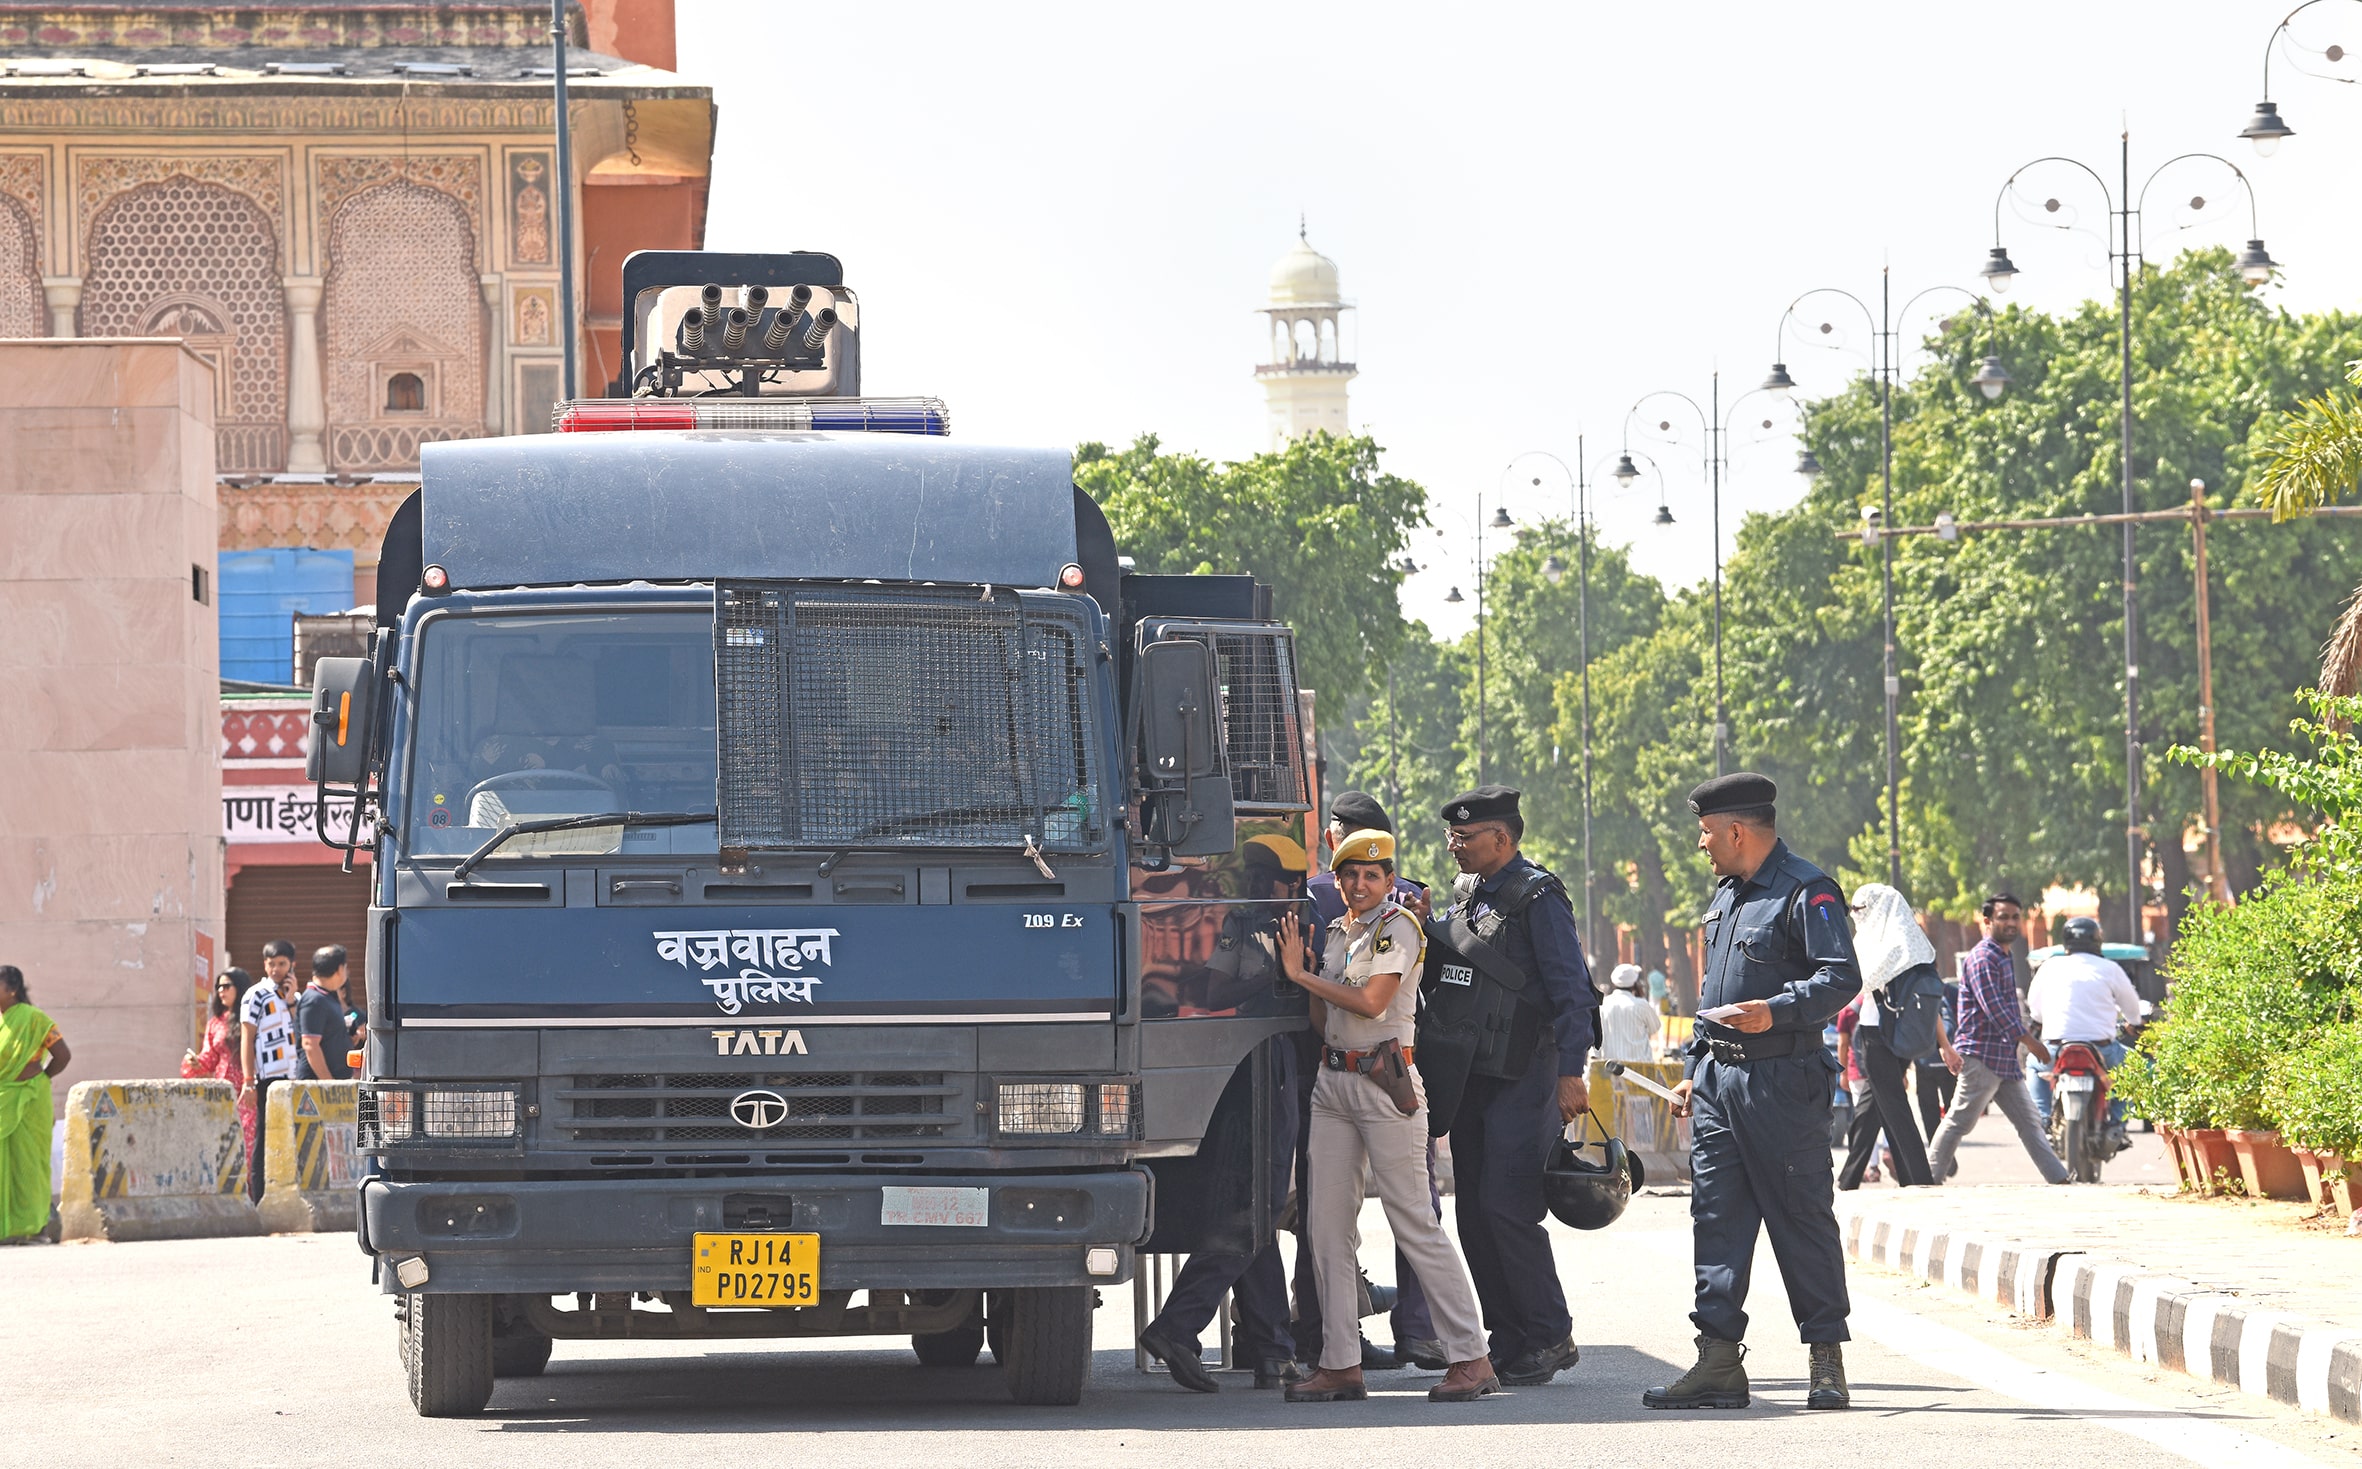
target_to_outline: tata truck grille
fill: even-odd
[[[765,1161],[762,1150],[831,1143],[905,1143],[939,1140],[959,1134],[968,1118],[965,1087],[942,1072],[873,1071],[825,1073],[635,1073],[570,1077],[557,1088],[552,1145],[567,1151],[586,1150],[605,1155],[592,1161],[668,1162]],[[747,1126],[738,1117],[775,1115],[780,1119],[768,1126]],[[751,1093],[769,1093],[736,1110],[732,1105]]]

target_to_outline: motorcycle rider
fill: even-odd
[[[2076,916],[2063,923],[2060,939],[2065,952],[2053,955],[2039,967],[2027,993],[2027,1011],[2040,1025],[2044,1044],[2055,1056],[2064,1044],[2081,1043],[2090,1047],[2112,1073],[2128,1052],[2116,1038],[2119,1019],[2135,1027],[2142,1022],[2141,1002],[2124,968],[2103,956],[2101,926],[2095,917]],[[2111,1145],[2120,1153],[2128,1144],[2123,1100],[2111,1094],[2107,1122]],[[2038,1073],[2034,1092],[2043,1127],[2049,1129],[2053,1092],[2048,1072]]]

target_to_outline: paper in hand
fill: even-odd
[[[1741,1004],[1731,1004],[1698,1011],[1698,1017],[1713,1023],[1727,1025],[1743,1012]]]

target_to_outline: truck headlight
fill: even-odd
[[[519,1139],[520,1090],[513,1086],[426,1086],[415,1083],[372,1081],[362,1083],[358,1095],[356,1144],[364,1152],[404,1146],[471,1146],[513,1144]]]
[[[1072,1136],[1099,1139],[1132,1139],[1140,1136],[1139,1081],[1133,1077],[1102,1079],[1002,1079],[997,1082],[996,1130],[1003,1135]]]
[[[1001,1082],[998,1089],[998,1130],[1004,1133],[1043,1134],[1074,1134],[1083,1131],[1085,1112],[1085,1089],[1079,1082]]]

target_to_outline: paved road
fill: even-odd
[[[1129,1288],[1108,1291],[1092,1392],[1079,1409],[1021,1409],[1008,1403],[995,1369],[924,1370],[899,1341],[696,1351],[657,1343],[563,1344],[545,1378],[502,1382],[482,1419],[430,1422],[414,1418],[402,1390],[389,1302],[372,1292],[350,1239],[319,1236],[115,1246],[96,1244],[0,1251],[0,1351],[13,1434],[0,1458],[23,1464],[457,1465],[475,1463],[584,1466],[747,1462],[786,1450],[800,1463],[881,1465],[1263,1464],[1330,1452],[1347,1462],[1601,1464],[1739,1461],[1754,1469],[1848,1462],[2104,1462],[2134,1451],[2152,1462],[2314,1463],[2322,1434],[2282,1411],[2070,1359],[2040,1339],[1897,1279],[1858,1275],[1852,1371],[1858,1408],[1847,1415],[1802,1412],[1802,1364],[1768,1253],[1758,1268],[1757,1406],[1744,1412],[1666,1416],[1639,1408],[1638,1393],[1689,1362],[1686,1200],[1646,1196],[1609,1232],[1563,1236],[1560,1260],[1578,1307],[1583,1364],[1555,1385],[1448,1408],[1425,1402],[1426,1373],[1374,1376],[1380,1395],[1367,1405],[1297,1406],[1242,1388],[1204,1399],[1132,1370]],[[1375,1218],[1364,1231],[1374,1259],[1385,1242]],[[2329,1463],[2362,1464],[2331,1443]]]

